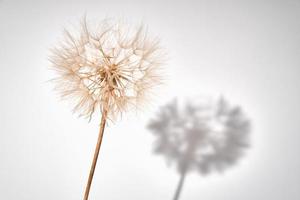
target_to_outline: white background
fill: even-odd
[[[300,112],[299,108],[300,96],[300,57],[300,1],[285,0],[279,1],[137,1],[30,1],[0,0],[0,195],[1,200],[71,200],[82,199],[84,189],[97,137],[100,116],[96,114],[91,124],[71,112],[71,106],[66,102],[61,102],[47,81],[53,77],[53,73],[49,69],[50,63],[47,59],[50,53],[49,48],[56,44],[61,37],[63,28],[72,24],[76,25],[79,19],[86,13],[89,19],[96,21],[108,17],[122,18],[135,23],[143,22],[148,25],[150,33],[159,36],[169,56],[168,63],[165,67],[168,77],[164,89],[159,91],[155,102],[143,112],[137,115],[130,113],[114,124],[110,124],[106,130],[89,199],[122,200],[171,200],[176,188],[179,176],[173,168],[168,168],[163,157],[152,154],[154,137],[146,127],[147,123],[155,114],[159,107],[178,95],[182,97],[203,94],[215,97],[222,95],[232,104],[241,106],[251,121],[252,126],[251,139],[251,147],[240,162],[223,173],[215,173],[204,177],[194,172],[187,176],[180,199],[185,200],[218,200],[222,199],[241,200],[281,200],[285,199],[296,200],[300,199],[300,161],[299,157],[300,147]]]

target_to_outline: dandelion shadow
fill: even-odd
[[[178,200],[187,174],[192,171],[196,171],[203,175],[206,175],[214,171],[222,172],[229,167],[234,166],[237,162],[244,154],[244,152],[249,146],[250,121],[245,117],[241,108],[237,106],[233,107],[222,97],[215,101],[209,98],[203,98],[190,100],[186,102],[180,103],[176,98],[168,104],[162,107],[157,114],[156,118],[152,119],[149,123],[147,128],[157,137],[155,142],[154,153],[159,154],[163,154],[166,158],[168,165],[175,164],[177,170],[180,175],[180,179],[172,200]]]

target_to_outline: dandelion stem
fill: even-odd
[[[107,109],[104,109],[103,113],[102,114],[101,121],[100,125],[99,134],[96,147],[95,150],[93,159],[89,174],[89,176],[87,184],[85,190],[84,200],[88,200],[89,193],[92,182],[95,169],[96,166],[99,153],[102,141],[104,130],[106,122],[107,113]]]
[[[180,179],[178,184],[174,195],[173,200],[178,200],[183,186],[185,180],[186,174],[186,172],[182,172],[181,175]]]

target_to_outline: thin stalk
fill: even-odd
[[[183,186],[186,174],[186,172],[182,172],[181,175],[177,188],[174,195],[173,200],[178,200]]]
[[[97,143],[95,150],[93,159],[92,164],[90,169],[88,181],[85,189],[84,200],[88,200],[89,193],[91,186],[95,169],[96,166],[99,153],[102,141],[104,130],[106,122],[107,110],[103,110],[105,111],[102,114],[101,121]]]

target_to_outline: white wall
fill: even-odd
[[[223,199],[240,200],[267,199],[280,200],[284,199],[295,200],[300,199],[300,161],[298,153],[300,152],[300,111],[298,105],[300,101],[300,57],[300,2],[296,0],[268,1],[135,1],[32,1],[0,0],[0,178],[0,199],[13,200],[71,200],[81,199],[86,181],[97,137],[99,116],[89,123],[85,119],[72,115],[70,105],[66,102],[61,102],[52,90],[52,85],[46,82],[54,76],[48,68],[51,64],[47,59],[50,47],[56,44],[61,36],[63,27],[76,23],[85,12],[91,20],[95,20],[107,17],[121,17],[136,23],[142,21],[149,26],[149,32],[160,36],[163,45],[169,53],[169,60],[166,69],[168,75],[166,87],[157,94],[157,98],[152,107],[137,116],[130,114],[106,129],[93,184],[90,199],[118,200],[122,199],[147,200],[171,200],[179,178],[174,168],[168,168],[163,157],[152,154],[154,137],[145,126],[154,115],[159,106],[164,104],[176,96],[191,96],[201,94],[217,97],[222,94],[229,102],[242,108],[252,122],[251,147],[237,165],[233,166],[222,174],[215,173],[207,176],[202,176],[196,173],[189,174],[184,185],[180,200],[218,200]]]

